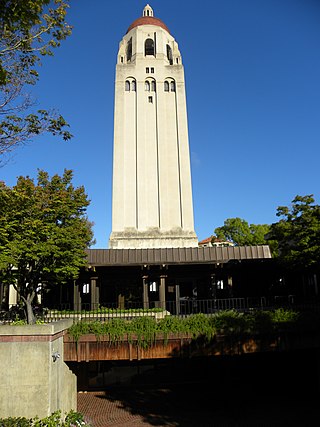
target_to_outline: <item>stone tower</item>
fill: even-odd
[[[143,16],[134,21],[129,27],[120,44],[117,58],[115,88],[114,135],[113,172],[112,231],[108,247],[115,249],[132,248],[155,248],[196,247],[198,243],[194,228],[189,148],[184,72],[181,55],[177,43],[164,23],[153,15],[153,9],[148,5],[143,9]]]

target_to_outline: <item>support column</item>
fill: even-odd
[[[232,298],[233,296],[233,281],[232,276],[228,275],[228,294],[229,298]]]
[[[18,296],[17,292],[13,286],[14,285],[9,285],[9,308],[10,308],[15,305],[17,305],[18,300]]]
[[[210,277],[211,283],[211,297],[214,299],[216,299],[217,289],[216,281],[216,277],[214,273],[213,274],[212,273]]]
[[[162,309],[166,309],[166,284],[165,280],[167,276],[165,275],[161,275],[160,277],[159,294],[160,306]]]
[[[82,301],[81,300],[81,296],[79,286],[80,285],[75,282],[77,281],[74,281],[74,285],[73,302],[73,306],[74,310],[78,311],[81,310],[81,305]]]
[[[176,315],[179,315],[180,313],[180,286],[181,285],[177,284],[175,286],[176,303]]]
[[[319,291],[317,278],[317,274],[314,274],[313,278],[314,280],[314,287],[315,295],[317,296],[319,295]]]
[[[148,276],[144,276],[142,277],[143,285],[143,308],[145,309],[149,309],[149,300],[148,283]]]
[[[124,295],[120,293],[119,295],[118,293],[118,309],[125,309],[125,297]]]
[[[99,308],[99,288],[97,285],[97,283],[98,277],[91,277],[90,280],[90,287],[91,305],[91,310],[94,310]]]
[[[320,390],[320,349],[315,350],[316,352],[316,366],[317,378],[317,382],[318,390]]]

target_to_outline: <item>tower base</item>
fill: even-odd
[[[157,228],[151,228],[145,231],[141,231],[133,228],[131,228],[121,232],[112,232],[109,241],[109,249],[137,249],[160,248],[175,248],[198,247],[198,240],[194,231],[186,231],[179,228],[164,231]]]

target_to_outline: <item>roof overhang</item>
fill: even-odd
[[[176,248],[146,249],[87,249],[89,266],[127,266],[150,265],[159,265],[163,264],[167,265],[190,264],[206,264],[225,263],[238,260],[256,260],[271,259],[271,253],[268,245],[263,245],[259,246],[246,246],[224,247]]]

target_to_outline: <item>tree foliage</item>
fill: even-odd
[[[268,238],[277,241],[278,244],[279,258],[285,262],[295,267],[302,268],[319,266],[320,258],[320,206],[316,204],[313,195],[300,196],[298,195],[292,200],[291,207],[281,206],[277,208],[277,216],[281,217],[280,221],[271,225],[270,231]]]
[[[0,0],[0,113],[1,117],[0,130],[0,157],[10,152],[16,147],[26,143],[35,136],[45,132],[62,136],[66,141],[72,136],[67,129],[68,125],[62,116],[53,111],[41,110],[32,111],[33,101],[27,89],[31,85],[35,85],[39,77],[38,69],[41,64],[40,58],[47,55],[53,55],[53,50],[60,46],[61,41],[71,34],[71,28],[65,21],[69,0]]]
[[[75,188],[72,183],[72,171],[66,169],[63,176],[55,175],[50,179],[47,173],[43,171],[39,171],[36,184],[30,177],[19,177],[17,183],[14,187],[9,187],[0,182],[0,281],[14,286],[26,307],[28,323],[33,323],[35,319],[32,310],[32,304],[37,294],[55,284],[65,282],[69,279],[76,277],[80,268],[86,265],[86,257],[85,250],[92,241],[91,225],[86,216],[86,209],[89,203],[83,187]]]
[[[237,217],[235,218],[230,218],[225,220],[223,226],[215,229],[214,232],[219,239],[229,240],[237,245],[241,246],[246,245],[261,245],[266,244],[265,236],[268,232],[270,226],[266,224],[250,224],[243,219]]]

